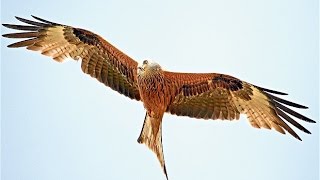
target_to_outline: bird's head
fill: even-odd
[[[147,76],[159,73],[161,70],[162,72],[162,70],[161,66],[157,63],[149,60],[145,60],[141,63],[143,64],[138,65],[138,75],[141,76]]]

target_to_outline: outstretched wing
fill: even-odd
[[[56,61],[61,62],[70,57],[75,60],[82,59],[81,66],[83,71],[103,83],[107,86],[132,99],[140,100],[139,91],[136,84],[137,68],[138,63],[122,52],[98,35],[86,30],[52,22],[33,16],[32,17],[39,21],[33,21],[17,17],[18,20],[29,25],[23,25],[3,24],[4,27],[24,31],[17,33],[4,34],[3,37],[12,38],[23,38],[24,40],[8,45],[9,48],[25,47],[30,50],[39,51],[44,55],[51,56]]]
[[[261,128],[274,129],[284,135],[286,131],[299,140],[302,140],[286,122],[288,122],[305,133],[311,134],[309,131],[291,117],[289,115],[307,122],[315,123],[316,122],[300,114],[283,105],[286,105],[297,108],[307,109],[307,107],[285,100],[273,95],[273,94],[282,95],[288,95],[284,93],[259,87],[245,82],[231,76],[213,73],[209,74],[180,73],[164,72],[167,79],[174,83],[176,88],[178,89],[177,94],[173,99],[171,104],[167,107],[167,112],[181,116],[186,116],[204,119],[214,119],[230,120],[239,119],[240,114],[246,114],[252,127]]]

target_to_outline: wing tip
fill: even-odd
[[[311,119],[310,123],[316,123],[316,121],[312,120]]]
[[[31,17],[43,23],[45,23],[51,25],[60,25],[61,27],[62,24],[57,23],[43,19],[39,17],[32,15],[31,16]]]
[[[255,87],[263,91],[275,94],[282,95],[290,95],[287,93],[282,92],[269,89],[254,85],[254,87]]]
[[[299,107],[297,108],[304,109],[309,109],[309,107],[299,104]]]
[[[16,16],[14,16],[16,19],[20,21],[22,18],[23,20],[23,18]]]
[[[278,97],[273,95],[273,94],[282,95],[289,95],[286,93],[281,92],[268,89],[263,88],[258,86],[254,86],[257,88],[262,91],[273,100],[274,100],[281,103],[288,105],[292,107],[303,109],[308,109],[308,107],[300,104],[289,101]]]
[[[302,142],[302,139],[298,136],[296,137],[295,138]]]
[[[10,24],[3,23],[2,26],[7,27],[5,28],[10,28]]]
[[[2,37],[9,38],[9,34],[2,34]]]
[[[18,43],[13,43],[6,46],[9,48],[18,48],[22,46],[17,46],[16,44]]]
[[[24,20],[28,20],[27,19],[19,17],[20,16],[14,16],[16,19],[23,22]],[[37,17],[33,15],[30,16],[36,19],[38,18],[39,17]],[[41,18],[39,18],[39,19],[40,19]]]
[[[29,20],[18,16],[14,16],[16,19],[22,22],[26,23],[26,21],[31,21]],[[27,22],[27,24],[28,24],[28,23]]]
[[[31,15],[31,17],[37,20],[38,20],[42,19],[34,15]]]
[[[291,129],[293,131],[291,132],[287,130],[286,131],[290,134],[296,139],[300,141],[302,141],[302,140],[298,134],[297,134]]]
[[[9,48],[15,48],[14,44],[10,44],[6,46]]]
[[[308,121],[307,122],[311,123],[315,123],[317,122],[313,120],[308,118]]]
[[[30,15],[31,17],[35,19],[40,20],[40,21],[45,19],[40,18],[40,17],[34,15]],[[46,21],[46,20],[45,21]]]

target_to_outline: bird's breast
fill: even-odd
[[[150,111],[157,112],[155,111],[163,112],[165,111],[167,107],[171,102],[172,97],[171,88],[170,86],[167,82],[160,78],[140,78],[142,79],[138,80],[138,85],[141,97],[145,108],[149,111]]]

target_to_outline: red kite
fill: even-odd
[[[143,127],[137,142],[145,144],[155,153],[167,178],[168,178],[166,170],[162,146],[162,119],[165,112],[181,116],[186,116],[201,119],[211,119],[234,120],[239,119],[240,114],[245,114],[253,127],[259,128],[274,129],[283,134],[287,132],[300,141],[301,139],[287,123],[289,123],[305,133],[311,134],[308,130],[298,123],[295,118],[311,123],[316,123],[313,120],[290,109],[287,106],[298,108],[307,109],[307,107],[296,103],[285,100],[274,95],[286,95],[288,94],[256,86],[228,75],[213,73],[183,73],[171,72],[163,70],[159,64],[146,60],[139,67],[137,62],[122,52],[98,35],[86,30],[56,23],[33,16],[32,17],[39,21],[33,21],[17,17],[18,20],[29,25],[23,25],[3,24],[4,27],[24,31],[19,33],[4,34],[3,37],[12,38],[24,38],[25,40],[8,45],[9,48],[25,47],[30,50],[39,51],[43,54],[51,57],[60,63],[69,57],[75,60],[81,60],[81,67],[83,71],[112,89],[132,99],[142,101],[146,112]]]

